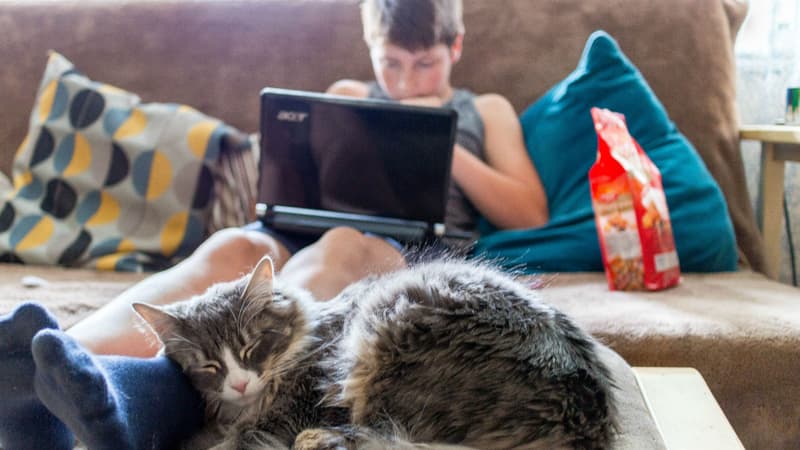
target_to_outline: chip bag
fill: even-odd
[[[607,281],[610,290],[659,290],[675,285],[680,281],[680,270],[665,196],[659,171],[635,140],[629,135],[623,115],[606,109],[592,108],[591,112],[598,138],[598,157],[589,172],[592,201]]]

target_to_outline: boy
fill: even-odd
[[[55,330],[55,321],[37,305],[23,305],[13,313],[0,319],[0,397],[7,399],[0,408],[0,443],[5,448],[71,448],[72,432],[92,448],[164,448],[194,430],[201,420],[200,400],[175,365],[162,356],[147,359],[90,355],[153,356],[159,348],[138,330],[130,305],[133,300],[165,305],[200,293],[214,283],[233,279],[248,271],[265,253],[270,255],[282,278],[305,287],[321,300],[333,297],[347,285],[371,273],[386,272],[405,265],[404,256],[388,241],[349,229],[333,229],[320,236],[295,235],[260,229],[257,224],[242,229],[224,230],[211,237],[183,262],[136,285],[66,333]],[[480,214],[499,228],[526,228],[544,225],[548,219],[545,195],[538,176],[526,152],[517,115],[507,100],[494,94],[476,96],[450,85],[450,71],[461,56],[464,34],[460,0],[366,0],[361,7],[364,32],[377,82],[338,81],[327,92],[343,95],[386,98],[411,104],[454,107],[460,115],[452,169],[454,185],[448,202],[446,221],[465,231],[474,231]],[[155,386],[160,394],[157,409],[151,406]]]
[[[329,93],[359,97],[385,98],[411,104],[453,107],[459,114],[457,141],[454,151],[452,173],[454,184],[447,207],[448,224],[467,231],[474,231],[479,213],[500,229],[526,228],[543,226],[548,218],[546,199],[542,185],[526,151],[517,115],[508,101],[497,94],[474,95],[467,91],[453,88],[450,82],[450,70],[461,57],[464,35],[461,0],[369,0],[362,3],[362,19],[364,32],[377,82],[366,83],[350,80],[340,80],[328,89]]]

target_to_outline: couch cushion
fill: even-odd
[[[735,237],[722,193],[693,147],[676,128],[642,76],[607,33],[600,31],[591,35],[576,69],[524,112],[521,121],[528,150],[540,174],[547,196],[551,220],[544,228],[528,230],[496,231],[483,236],[477,248],[478,253],[493,258],[501,258],[507,266],[523,266],[530,271],[572,271],[603,270],[595,227],[587,174],[596,158],[597,139],[590,113],[593,105],[625,114],[630,132],[660,170],[668,203],[676,245],[682,270],[692,272],[735,270],[737,259]]]
[[[761,449],[795,449],[800,441],[800,430],[797,419],[800,415],[800,385],[796,382],[800,369],[800,290],[768,279],[764,275],[747,271],[717,274],[684,274],[682,283],[674,288],[657,292],[608,292],[604,274],[563,274],[536,278],[544,300],[572,317],[587,330],[617,352],[632,366],[693,367],[700,372],[746,448]]]
[[[50,56],[31,116],[29,133],[16,153],[13,169],[14,189],[0,206],[0,260],[42,264],[85,265],[103,269],[138,270],[164,267],[189,254],[205,237],[206,219],[212,197],[212,169],[228,136],[237,134],[230,127],[191,108],[182,105],[158,103],[141,104],[136,95],[90,79],[80,73],[63,55],[53,52]]]

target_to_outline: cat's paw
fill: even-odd
[[[334,430],[318,428],[305,430],[296,436],[293,449],[298,450],[348,450],[347,442],[344,436],[340,433]]]

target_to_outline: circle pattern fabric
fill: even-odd
[[[78,71],[71,62],[56,52],[51,52],[32,113],[29,132],[16,154],[13,168],[14,192],[0,203],[0,260],[139,271],[163,268],[190,254],[204,238],[213,193],[214,167],[229,134],[238,132],[221,122],[187,106],[168,103],[142,103],[135,94],[90,79]]]

